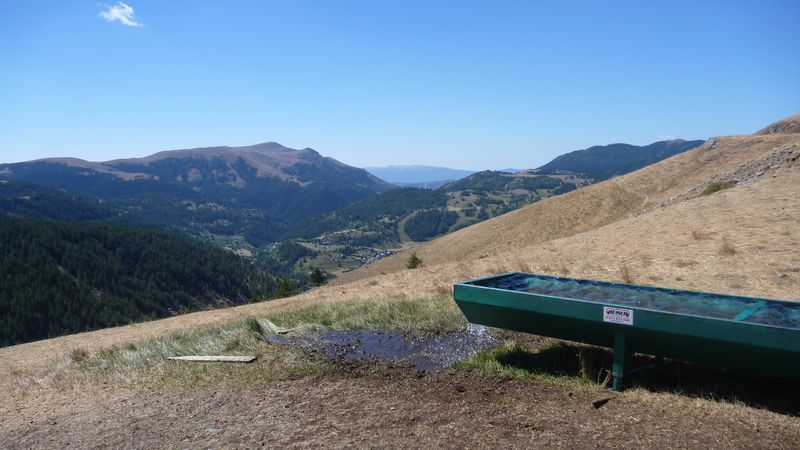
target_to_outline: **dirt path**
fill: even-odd
[[[415,211],[407,215],[399,221],[397,226],[398,232],[400,239],[401,245],[404,247],[412,246],[417,244],[419,244],[409,237],[405,230],[405,226],[406,222],[416,215],[418,212]]]
[[[634,391],[615,397],[598,409],[591,402],[606,394],[586,394],[544,384],[449,371],[421,376],[399,369],[378,375],[357,370],[341,375],[269,383],[200,385],[191,389],[142,387],[121,389],[102,384],[68,392],[43,392],[3,402],[0,418],[0,440],[5,448],[145,448],[362,447],[448,447],[453,448],[518,447],[576,448],[617,447],[726,448],[800,448],[800,420],[770,412],[674,396],[648,401]]]

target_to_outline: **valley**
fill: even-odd
[[[433,189],[403,188],[378,194],[321,216],[311,217],[290,228],[285,237],[318,251],[318,257],[297,268],[301,271],[320,266],[334,276],[350,272],[422,242],[447,234],[553,196],[563,194],[615,175],[620,175],[702,145],[704,141],[673,140],[660,142],[641,147],[624,144],[597,146],[563,155],[538,169],[511,172],[489,171],[476,172]],[[385,171],[399,178],[398,171],[408,178],[416,165],[405,170]],[[423,170],[419,179],[434,178],[441,173]]]
[[[486,171],[477,173],[434,190],[426,189],[402,188],[382,193],[339,209],[329,214],[310,218],[290,228],[287,235],[291,240],[314,249],[319,255],[314,260],[306,261],[307,267],[318,266],[335,275],[346,273],[403,249],[505,213],[548,197],[568,191],[590,182],[576,176],[559,175],[547,176],[524,172],[517,174]]]
[[[24,163],[0,165],[0,206],[9,238],[26,227],[38,231],[17,246],[3,246],[4,272],[12,281],[7,283],[3,305],[9,312],[0,323],[0,346],[32,340],[214,308],[285,297],[382,264],[382,260],[412,251],[424,243],[599,181],[592,168],[618,150],[619,144],[570,153],[548,164],[547,174],[541,169],[514,172],[480,171],[435,189],[401,188],[308,149],[295,150],[273,143],[244,147],[217,147],[159,152],[148,157],[95,163],[71,158],[52,158]],[[620,171],[669,154],[663,148],[684,152],[697,142],[675,141],[645,147],[625,146],[625,154],[614,154]],[[170,279],[161,279],[153,259],[157,253],[162,261],[178,261],[192,254],[203,266],[169,266]],[[161,247],[110,251],[124,241],[124,235],[136,240],[162,242]],[[445,174],[468,173],[414,166],[430,179]],[[20,259],[20,254],[36,254],[40,260],[33,266]],[[64,255],[82,247],[95,249],[73,259]],[[211,269],[206,260],[211,257],[224,261],[220,269]],[[200,293],[194,290],[199,272],[204,279]],[[124,266],[135,268],[132,278],[122,274]],[[105,276],[96,275],[97,268],[106,265]],[[54,286],[48,294],[40,289],[48,283]],[[222,271],[216,278],[207,273],[210,269]],[[425,255],[420,264],[433,262]],[[575,166],[575,153],[583,165]],[[78,288],[69,288],[71,278]],[[587,173],[567,170],[576,167]]]
[[[423,166],[371,169],[404,180],[432,180],[437,177],[468,175],[434,189],[406,188],[390,185],[365,171],[322,156],[312,149],[294,150],[273,142],[244,147],[218,147],[165,151],[146,157],[94,163],[73,158],[51,158],[22,163],[0,165],[0,210],[13,215],[31,218],[105,222],[125,225],[164,228],[211,243],[255,262],[274,276],[289,279],[296,291],[308,287],[308,273],[321,268],[329,279],[370,264],[422,242],[444,235],[552,196],[562,194],[602,179],[595,168],[612,158],[618,166],[607,166],[615,173],[621,173],[699,145],[703,141],[670,141],[639,147],[622,144],[599,146],[565,155],[538,169],[510,173],[493,171],[473,172]],[[310,254],[290,261],[275,254],[282,242],[304,246]]]

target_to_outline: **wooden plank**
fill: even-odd
[[[254,356],[214,356],[196,355],[191,356],[167,357],[171,360],[188,361],[213,362],[228,362],[249,363],[255,360],[257,358]]]

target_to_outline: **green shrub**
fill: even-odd
[[[314,283],[315,285],[319,286],[327,280],[327,276],[321,268],[317,267],[311,270],[309,277],[310,281]]]
[[[70,358],[73,362],[78,363],[86,362],[89,358],[89,354],[87,350],[83,348],[75,348],[70,354]]]
[[[288,278],[283,278],[280,283],[278,288],[274,294],[274,298],[278,299],[288,297],[294,295],[295,292],[291,282]]]
[[[422,259],[417,256],[416,253],[412,253],[412,254],[408,259],[406,263],[407,270],[408,269],[414,269],[422,266],[424,264],[423,263]]]
[[[730,182],[724,181],[716,181],[709,184],[700,195],[710,195],[719,191],[727,189],[735,186],[735,184]]]

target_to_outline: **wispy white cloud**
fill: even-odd
[[[658,141],[673,140],[677,139],[677,137],[672,135],[664,134],[666,135],[657,135],[656,138]]]
[[[100,12],[99,16],[108,22],[119,21],[121,24],[132,27],[143,27],[144,25],[136,20],[134,16],[134,8],[119,0],[116,5],[107,5],[105,10]]]

